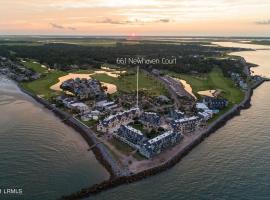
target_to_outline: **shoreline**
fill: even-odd
[[[208,127],[200,136],[195,139],[184,148],[175,156],[171,158],[166,162],[155,167],[145,170],[133,175],[128,176],[124,176],[102,182],[98,184],[94,184],[92,187],[82,189],[82,190],[67,196],[63,196],[58,200],[74,200],[86,198],[92,196],[90,195],[95,195],[101,192],[124,184],[128,184],[145,179],[146,178],[160,173],[164,171],[169,169],[181,161],[183,157],[187,155],[190,151],[198,145],[211,134],[226,124],[227,121],[240,114],[241,109],[247,109],[251,106],[250,101],[253,94],[253,88],[247,91],[244,100],[240,104],[236,105],[217,119],[217,120],[208,126]],[[262,84],[261,82],[258,86]]]
[[[72,128],[80,134],[85,140],[89,146],[90,147],[94,145],[94,147],[90,150],[92,150],[96,158],[100,163],[108,172],[110,175],[110,179],[116,177],[121,176],[121,170],[117,167],[119,167],[112,157],[112,156],[108,151],[103,145],[104,144],[99,143],[98,140],[89,128],[80,123],[71,115],[53,106],[47,101],[35,95],[21,87],[18,83],[17,85],[21,91],[29,96],[42,105],[54,114],[64,123]]]
[[[250,102],[253,94],[253,90],[260,86],[264,82],[270,80],[264,79],[258,82],[245,92],[245,97],[240,104],[238,104],[233,107],[208,126],[199,136],[194,138],[190,143],[180,150],[177,154],[173,156],[165,162],[151,168],[146,169],[139,172],[135,174],[129,175],[125,174],[118,165],[110,153],[107,149],[102,143],[97,143],[98,140],[94,134],[91,129],[78,122],[74,117],[67,113],[53,106],[47,101],[35,95],[21,87],[19,84],[17,84],[21,91],[33,98],[36,101],[51,111],[65,123],[77,131],[86,141],[90,147],[96,143],[92,150],[96,158],[106,169],[110,173],[110,178],[100,183],[95,184],[88,188],[84,188],[79,191],[69,195],[60,197],[59,199],[64,200],[72,200],[86,198],[92,195],[94,195],[106,190],[119,186],[123,184],[127,184],[135,182],[160,173],[164,171],[169,169],[181,161],[181,159],[185,156],[194,148],[210,135],[223,126],[231,119],[236,116],[239,115],[242,109],[247,109],[251,106]]]

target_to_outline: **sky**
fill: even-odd
[[[139,35],[176,36],[270,36],[270,0],[0,0],[0,35],[96,35]]]

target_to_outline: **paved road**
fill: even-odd
[[[153,77],[157,79],[162,83],[163,83],[169,93],[171,97],[174,101],[175,105],[175,107],[180,107],[181,105],[181,103],[176,92],[171,88],[165,80],[163,80],[161,76],[156,75],[145,70],[145,74],[146,73]]]

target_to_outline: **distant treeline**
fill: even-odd
[[[64,70],[68,70],[77,67],[85,69],[92,67],[98,67],[103,63],[117,64],[116,63],[117,58],[121,58],[126,57],[126,58],[138,56],[148,58],[161,58],[168,57],[166,58],[177,57],[177,63],[169,65],[158,64],[153,66],[143,65],[142,67],[148,68],[165,69],[180,73],[187,73],[192,71],[200,73],[205,73],[211,71],[212,68],[218,66],[226,73],[229,71],[241,72],[243,68],[243,64],[239,60],[229,59],[220,59],[226,52],[235,51],[238,49],[230,48],[224,48],[197,44],[193,43],[189,44],[175,44],[153,43],[148,42],[135,44],[128,44],[119,42],[114,46],[89,46],[58,43],[54,44],[53,43],[35,46],[23,45],[0,45],[0,56],[8,57],[12,59],[21,58],[30,58],[35,59],[44,64],[46,64],[53,68]]]

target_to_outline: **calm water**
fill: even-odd
[[[170,170],[142,181],[112,189],[91,198],[95,200],[189,200],[270,200],[270,83],[265,83],[256,90],[252,99],[252,107],[241,112],[241,116],[236,117],[225,126],[213,134],[191,152],[178,164]],[[48,200],[77,190],[82,187],[87,186],[104,179],[108,175],[87,150],[87,146],[83,139],[75,132],[63,124],[49,112],[18,91],[15,86],[1,78],[0,85],[0,185],[8,187],[20,187],[24,189],[24,199],[31,200]],[[247,60],[262,65],[256,69],[259,73],[270,77],[270,51],[260,50],[256,52],[240,52]],[[9,199],[5,197],[0,195],[0,199]]]
[[[64,194],[70,193],[79,189],[101,181],[109,177],[104,168],[99,164],[92,153],[87,151],[88,146],[79,134],[69,127],[65,125],[56,117],[50,112],[19,91],[14,83],[0,76],[0,188],[22,188],[24,195],[20,196],[13,195],[11,196],[0,194],[0,199],[48,200],[57,198]]]
[[[220,129],[214,134],[213,134],[186,156],[181,162],[171,169],[161,174],[136,183],[116,188],[100,194],[93,199],[112,200],[165,200],[242,200],[270,200],[270,96],[270,83],[265,83],[256,90],[252,99],[252,108],[242,111],[241,115],[228,122],[227,125]],[[270,51],[260,50],[254,52],[242,52],[236,53],[243,56],[250,62],[254,62],[262,66],[256,68],[257,72],[266,76],[270,77]]]

